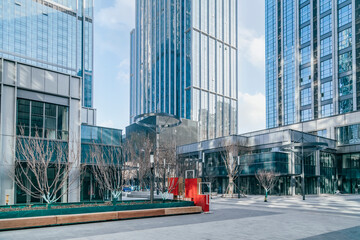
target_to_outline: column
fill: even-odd
[[[320,152],[319,150],[315,152],[315,161],[316,165],[315,169],[315,173],[317,177],[316,182],[316,189],[317,195],[320,195]]]
[[[292,152],[288,155],[290,156],[289,163],[289,174],[291,174],[290,185],[290,191],[289,191],[292,196],[295,196],[295,184],[296,182],[294,174],[295,174],[295,154],[296,153]]]

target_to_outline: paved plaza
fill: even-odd
[[[98,239],[103,240],[124,239],[128,240],[135,239],[264,239],[327,239],[339,239],[343,240],[352,239],[360,239],[360,195],[339,196],[308,196],[305,202],[301,197],[279,197],[271,196],[268,203],[263,203],[263,196],[250,196],[240,199],[225,199],[217,197],[212,200],[212,213],[208,214],[187,215],[168,217],[151,218],[86,224],[20,230],[0,232],[0,239],[52,239],[69,239],[78,240],[89,239],[93,240]]]

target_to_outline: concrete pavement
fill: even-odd
[[[110,239],[213,239],[311,239],[317,240],[322,239],[360,239],[360,196],[308,196],[305,202],[299,197],[276,197],[270,196],[268,204],[263,202],[263,196],[252,196],[240,199],[228,199],[216,198],[212,200],[212,214],[190,215],[141,219],[122,221],[85,224],[23,230],[0,232],[0,239],[70,239],[74,240],[93,239],[105,240]]]

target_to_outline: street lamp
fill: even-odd
[[[241,197],[240,192],[240,171],[239,173],[240,165],[240,156],[237,156],[237,164],[238,168],[237,173],[238,177],[237,175],[238,181],[237,179],[238,185],[238,198],[239,198]]]
[[[150,202],[153,203],[154,197],[154,172],[153,174],[154,166],[154,155],[152,152],[150,155],[150,159],[151,175],[150,192]]]
[[[137,163],[137,177],[138,185],[137,190],[140,191],[140,180],[139,177],[140,179],[139,174],[139,163]]]
[[[205,170],[205,154],[203,151],[201,154],[200,152],[200,157],[199,162],[201,162],[201,179],[202,177],[201,181],[204,182],[205,180],[205,174],[204,176],[205,172],[204,174]]]
[[[164,158],[164,168],[163,172],[164,170],[163,177],[163,193],[165,193],[165,184],[166,170],[166,161]]]

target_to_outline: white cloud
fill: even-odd
[[[115,4],[113,6],[101,9],[95,16],[96,21],[100,26],[115,30],[124,29],[130,29],[134,28],[135,24],[135,0],[115,0]]]
[[[238,107],[239,105],[239,133],[244,133],[264,129],[266,124],[265,103],[265,98],[264,94],[260,93],[254,94],[256,95],[251,95],[247,93],[243,93],[239,92]]]
[[[125,83],[128,84],[130,80],[130,72],[129,74],[130,68],[130,62],[128,58],[125,58],[127,59],[123,59],[119,64],[118,66],[117,81],[118,79],[121,83]]]
[[[264,35],[260,35],[253,31],[243,27],[239,27],[239,57],[245,60],[250,62],[253,65],[258,68],[264,69],[265,65],[265,37]]]

